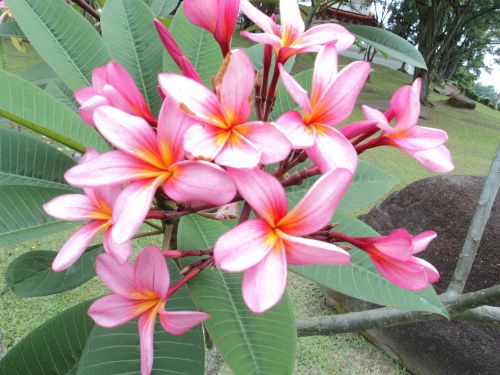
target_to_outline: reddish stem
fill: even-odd
[[[153,211],[149,211],[146,217],[146,219],[164,219],[167,215],[167,213],[163,211],[159,210],[151,210]]]
[[[199,274],[202,270],[209,266],[213,261],[213,257],[209,257],[198,266],[190,270],[183,278],[172,285],[168,290],[166,298],[168,299],[173,293],[184,285],[189,281]]]
[[[177,259],[185,257],[198,256],[210,255],[213,253],[213,249],[208,249],[210,250],[191,250],[187,251],[181,250],[164,250],[163,253],[164,256],[171,259]]]
[[[376,128],[366,133],[362,134],[352,141],[351,142],[353,146],[357,146],[360,143],[366,139],[370,137],[379,131],[381,129]]]
[[[355,148],[358,154],[358,155],[367,150],[368,149],[383,145],[383,138],[384,137],[380,136],[367,142],[361,145],[356,146]]]
[[[276,88],[279,77],[279,70],[278,63],[276,63],[274,69],[274,71],[272,79],[270,85],[269,91],[265,99],[265,110],[264,114],[263,121],[268,121],[270,113],[271,113],[274,102],[276,92]]]
[[[239,219],[238,224],[246,221],[248,218],[252,210],[251,206],[246,201],[243,207],[241,215]]]

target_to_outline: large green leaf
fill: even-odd
[[[179,0],[154,0],[151,4],[151,10],[155,16],[162,18],[164,18],[168,17],[171,13],[177,6],[179,2]]]
[[[12,21],[1,24],[0,25],[0,37],[24,37],[24,33],[15,21]]]
[[[212,318],[205,323],[207,329],[217,348],[235,374],[289,374],[293,372],[294,363],[296,336],[294,315],[289,301],[286,295],[275,308],[261,315],[257,315],[251,312],[245,304],[241,295],[241,274],[227,274],[217,269],[206,270],[189,283],[190,291],[196,306],[201,310],[212,314]],[[229,228],[219,222],[194,216],[189,216],[182,219],[179,226],[178,241],[180,248],[187,249],[206,249],[212,247],[219,236]]]
[[[69,156],[53,147],[41,141],[31,137],[21,132],[4,128],[0,128],[0,186],[7,185],[23,185],[71,189],[71,187],[64,182],[64,172],[76,163]]]
[[[383,170],[368,162],[360,159],[354,178],[336,212],[349,211],[365,207],[377,201],[391,191],[400,181]],[[294,206],[306,193],[319,176],[307,179],[302,185],[289,187],[287,191],[290,204]]]
[[[100,151],[106,150],[108,146],[105,142],[93,128],[83,122],[77,114],[45,91],[31,83],[19,77],[5,71],[0,71],[0,115],[59,142],[83,153],[88,145]]]
[[[110,57],[100,37],[94,27],[64,0],[7,0],[7,4],[16,18],[17,22],[39,54],[72,90],[90,85],[91,73],[94,68],[104,65],[109,61]]]
[[[52,262],[57,254],[57,252],[40,250],[32,251],[22,254],[9,264],[5,277],[7,286],[17,295],[23,297],[37,297],[55,294],[75,288],[83,284],[95,276],[95,258],[102,250],[102,245],[90,247],[72,266],[61,272],[54,272],[51,268]]]
[[[185,16],[182,6],[177,11],[175,16],[170,26],[170,31],[180,47],[182,51],[190,60],[202,79],[207,85],[211,86],[211,78],[216,76],[222,61],[222,54],[218,45],[211,34],[207,31],[196,26],[189,21]],[[179,70],[173,61],[167,54],[164,63],[164,70],[170,72],[178,72]]]
[[[83,353],[78,369],[77,375],[114,375],[135,374],[140,375],[140,357],[137,321],[135,320],[122,326],[112,329],[107,329],[96,326],[93,330]],[[171,374],[204,375],[204,354],[205,350],[201,324],[182,335],[178,336],[171,335],[164,330],[158,320],[155,329],[153,374]],[[184,286],[167,300],[166,309],[176,311],[193,311],[193,306],[187,290]],[[178,274],[171,271],[171,283],[179,279]],[[175,271],[175,266],[170,268]]]
[[[69,88],[62,80],[58,79],[52,79],[46,84],[45,91],[52,95],[55,98],[62,103],[75,112],[78,112],[78,107],[79,107],[78,103],[74,100],[73,93]]]
[[[59,76],[45,63],[39,63],[31,66],[19,74],[20,77],[25,79],[39,86],[43,86],[47,85],[50,81],[55,79]]]
[[[427,69],[427,68],[424,58],[416,48],[406,40],[395,34],[384,29],[376,27],[361,25],[346,25],[347,29],[354,34],[361,40],[372,46],[379,51],[383,52],[397,59],[419,68]]]
[[[52,374],[67,375],[74,374],[80,357],[93,327],[94,323],[86,313],[91,301],[87,301],[70,308],[46,322],[33,331],[8,352],[6,356],[0,361],[0,375],[43,375]]]
[[[106,2],[103,9],[101,21],[102,25],[103,39],[114,60],[123,65],[132,76],[145,97],[154,114],[158,112],[162,102],[158,92],[158,83],[157,78],[162,69],[163,46],[158,36],[153,23],[154,16],[147,6],[142,1],[132,0],[116,0]]]
[[[429,287],[421,291],[411,291],[400,288],[387,280],[379,273],[366,253],[356,248],[352,248],[350,252],[352,264],[346,265],[289,266],[290,270],[303,276],[319,284],[356,298],[382,305],[409,310],[427,311],[447,316],[447,313],[440,300],[433,288]],[[334,221],[340,223],[334,230],[352,236],[377,236],[378,233],[357,219],[341,215],[335,215]]]
[[[0,247],[16,244],[23,241],[40,237],[68,229],[75,225],[75,223],[64,222],[53,218],[47,215],[43,210],[42,205],[51,199],[58,195],[72,192],[71,190],[41,187],[37,186],[0,186]]]

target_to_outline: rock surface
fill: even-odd
[[[483,186],[486,178],[473,176],[443,176],[429,178],[418,181],[391,195],[381,204],[360,218],[382,234],[386,234],[396,227],[404,227],[414,234],[430,229],[436,230],[438,237],[425,252],[418,255],[431,263],[441,272],[441,279],[435,286],[439,294],[446,289],[452,274]],[[380,330],[372,330],[367,333],[369,337],[404,365],[409,370],[416,375],[447,374],[491,375],[500,373],[500,357],[498,353],[498,344],[500,340],[500,330],[488,326],[465,322],[432,321],[407,325]],[[465,288],[465,293],[500,284],[500,194],[493,205],[492,214],[479,247],[477,256]],[[359,311],[376,306],[328,290],[326,299],[339,310]]]
[[[447,96],[456,95],[460,95],[460,90],[456,87],[454,85],[448,84],[444,84],[441,86],[436,86],[434,87],[434,91],[435,91],[442,95]]]
[[[474,110],[476,106],[476,102],[475,101],[464,96],[460,95],[452,94],[447,101],[447,104],[457,108],[462,108]]]

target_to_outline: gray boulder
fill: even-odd
[[[465,96],[456,94],[452,94],[447,101],[447,104],[454,107],[474,110],[476,106],[476,102],[473,100],[466,97]]]

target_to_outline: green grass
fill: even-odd
[[[420,120],[420,125],[444,129],[449,133],[449,146],[456,164],[455,174],[486,174],[500,137],[500,113],[480,104],[475,111],[454,109],[444,104],[445,98],[433,93],[430,99],[436,106],[428,110],[430,120]],[[404,374],[405,370],[401,368],[381,351],[375,348],[362,337],[356,334],[345,334],[336,336],[299,338],[295,374]],[[11,347],[38,325],[65,309],[81,301],[93,298],[104,293],[105,289],[98,280],[94,279],[81,287],[55,296],[28,299],[18,298],[9,291],[0,298],[0,328],[3,332],[6,345]],[[400,188],[418,179],[433,175],[410,157],[399,150],[386,147],[367,151],[362,157],[391,172],[401,180]],[[289,275],[289,289],[297,317],[332,314],[325,305],[321,289],[315,284],[296,275]],[[388,100],[397,88],[412,81],[408,75],[375,65],[370,84],[366,84],[359,101]],[[4,274],[9,263],[23,252],[41,249],[58,250],[70,233],[62,233],[57,235],[2,249],[0,253],[0,275]],[[17,74],[31,65],[41,61],[30,47],[25,55],[17,51],[5,39],[4,48],[6,55],[6,69]],[[298,58],[294,67],[295,72],[312,68],[313,57],[303,55]],[[236,45],[244,47],[252,44],[236,36]],[[362,115],[358,105],[351,119],[361,119]],[[135,244],[137,249],[146,244],[148,239],[141,239]],[[341,57],[340,64],[344,65],[353,60]],[[230,373],[228,369],[223,369],[222,374]]]

